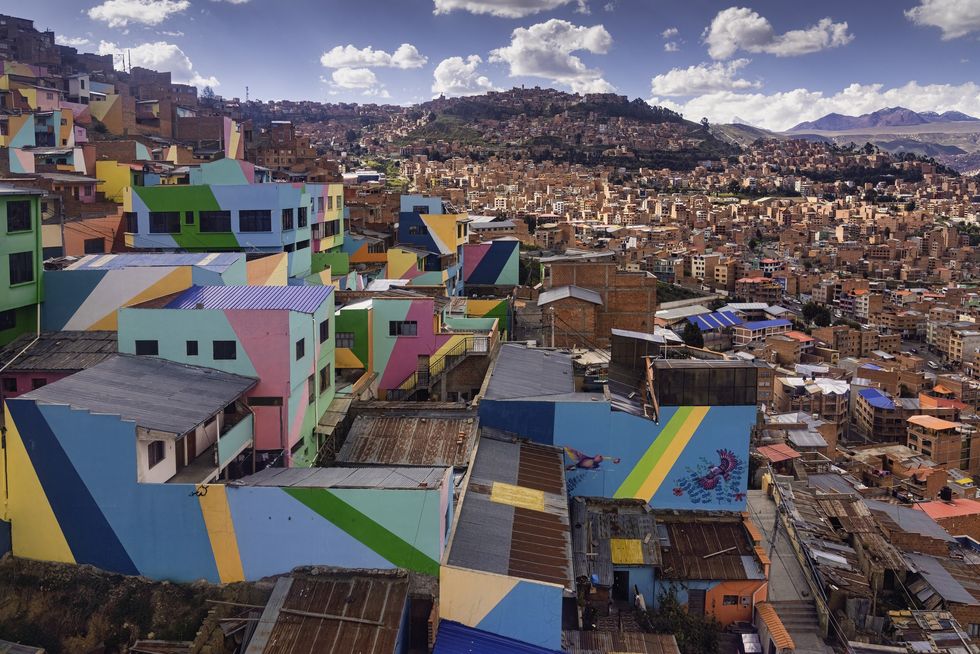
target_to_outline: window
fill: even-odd
[[[294,227],[294,213],[292,208],[282,209],[282,231],[292,230]]]
[[[307,212],[307,207],[298,207],[298,228],[302,228],[306,227],[308,223]]]
[[[0,311],[0,331],[14,328],[16,325],[16,310],[14,309],[4,311]]]
[[[30,231],[32,225],[31,214],[31,203],[27,200],[21,200],[17,201],[9,201],[6,206],[7,210],[7,233],[26,231]]]
[[[295,348],[295,356],[296,360],[302,359],[305,354],[305,338],[302,338],[296,341]]]
[[[242,232],[271,232],[271,210],[241,210],[239,213],[239,230]]]
[[[135,355],[141,355],[154,356],[158,355],[158,340],[135,340]]]
[[[235,360],[237,357],[237,349],[235,341],[221,340],[213,341],[213,359],[218,360]]]
[[[420,214],[429,214],[429,207],[425,205],[417,205],[412,208],[413,213]]]
[[[342,195],[338,195],[337,197],[336,195],[336,208],[340,211],[343,207],[343,197]]]
[[[377,242],[373,242],[368,245],[368,253],[375,254],[381,254],[385,253],[387,249],[385,244],[382,240]]]
[[[316,380],[314,375],[311,375],[308,379],[308,403],[312,405],[315,401],[317,395],[316,390],[315,384]]]
[[[101,254],[105,253],[105,243],[103,238],[93,238],[91,239],[85,239],[83,243],[84,253],[87,254]]]
[[[200,220],[199,229],[201,233],[232,232],[231,221],[231,211],[201,211],[199,219]]]
[[[328,196],[327,199],[327,209],[332,211],[334,203],[333,200],[333,196]]]
[[[319,372],[320,394],[324,393],[331,385],[330,377],[331,365],[327,363]]]
[[[138,217],[137,213],[133,212],[124,212],[125,229],[127,233],[138,233]]]
[[[148,467],[153,468],[165,458],[165,443],[161,440],[149,442],[147,448]]]
[[[11,286],[34,281],[33,252],[22,252],[20,253],[11,253],[9,256],[9,282]]]
[[[324,208],[324,198],[319,196],[316,200],[317,211],[319,212],[323,212]]]
[[[32,389],[36,390],[43,387],[47,384],[47,380],[43,378],[32,378],[31,383]]]
[[[323,343],[328,340],[329,336],[329,319],[325,319],[324,321],[320,322],[319,327],[319,342]]]
[[[187,340],[186,343],[186,356],[198,356],[198,341],[194,340]]]
[[[180,216],[179,212],[149,212],[150,229],[150,233],[180,233]]]
[[[267,397],[259,396],[248,397],[247,400],[249,406],[283,406],[283,401],[282,397],[275,397],[271,396]]]
[[[422,235],[424,232],[422,226],[418,225],[409,225],[408,228],[408,235]]]
[[[295,251],[295,244],[292,243],[288,243],[284,245],[284,252],[290,253]]]
[[[307,240],[304,240],[296,242],[295,246],[296,250],[298,250],[305,249],[310,247],[310,242],[307,238]]]
[[[738,595],[723,595],[723,606],[734,606],[738,604]]]
[[[417,321],[389,321],[389,336],[417,336]]]
[[[335,337],[335,341],[336,347],[340,348],[341,347],[353,349],[355,346],[355,336],[354,332],[341,332],[337,331]]]
[[[5,393],[12,393],[17,392],[17,379],[12,377],[7,377],[2,379],[2,388]]]
[[[185,219],[184,221],[186,225],[193,225],[194,223],[194,215],[193,211],[188,211],[186,212],[185,213]]]

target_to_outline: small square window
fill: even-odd
[[[353,349],[355,346],[355,336],[354,332],[341,332],[337,331],[335,335],[335,341],[336,347]]]
[[[198,356],[198,341],[194,340],[187,340],[186,343],[186,355],[191,356]]]
[[[302,359],[305,354],[305,338],[302,338],[296,341],[295,348],[295,356],[296,360]]]
[[[160,440],[150,442],[147,446],[148,467],[152,468],[164,460],[166,452],[165,447],[165,442]]]
[[[135,340],[135,355],[152,356],[158,356],[158,340]]]
[[[7,233],[26,231],[30,231],[32,225],[31,210],[31,202],[27,200],[20,200],[16,201],[10,201],[6,203],[7,217]]]
[[[5,377],[2,381],[2,388],[5,393],[13,393],[17,392],[17,379],[12,377]]]
[[[185,219],[184,221],[186,225],[194,225],[194,211],[185,211]]]
[[[237,357],[237,348],[236,341],[221,340],[219,341],[213,341],[213,359],[218,360],[235,360]]]
[[[31,383],[34,390],[41,388],[47,385],[47,380],[43,378],[32,378]]]

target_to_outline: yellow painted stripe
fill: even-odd
[[[207,493],[198,496],[214,556],[221,583],[244,581],[244,574],[236,536],[224,485],[213,484],[207,486]]]
[[[648,477],[642,484],[634,497],[646,501],[650,501],[656,493],[666,477],[677,461],[706,415],[710,407],[703,406],[701,407],[692,407],[690,413],[676,435],[667,447],[663,455],[657,463]]]
[[[543,491],[495,481],[492,485],[491,492],[491,501],[516,507],[539,511],[544,511],[545,500]]]

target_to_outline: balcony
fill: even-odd
[[[203,484],[215,481],[231,461],[240,453],[251,445],[253,441],[254,427],[252,414],[246,411],[224,415],[222,427],[217,441],[208,447],[193,460],[175,474],[167,483]]]

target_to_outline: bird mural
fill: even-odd
[[[610,458],[599,454],[592,456],[587,455],[571,447],[564,446],[565,455],[574,463],[566,466],[566,471],[576,470],[574,469],[594,470],[599,468],[601,463],[605,461],[610,461],[614,464],[620,463],[621,458]]]
[[[741,481],[744,465],[732,450],[725,449],[717,450],[718,459],[717,463],[701,458],[702,467],[696,468],[687,467],[685,474],[675,480],[676,485],[673,489],[673,494],[678,497],[686,495],[693,504],[724,503],[743,501],[745,496],[741,489]]]

